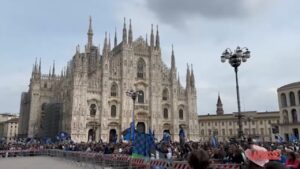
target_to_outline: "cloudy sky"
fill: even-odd
[[[1,79],[0,88],[0,112],[18,113],[21,92],[27,91],[31,73],[32,65],[36,58],[42,58],[42,72],[47,73],[54,59],[58,69],[64,67],[75,51],[75,47],[78,43],[83,47],[86,43],[86,35],[88,24],[88,18],[91,14],[93,19],[94,35],[94,41],[102,46],[105,31],[113,33],[116,26],[120,41],[123,17],[132,18],[134,38],[149,34],[151,24],[159,25],[163,59],[170,66],[171,45],[174,44],[176,63],[183,85],[184,83],[187,63],[193,64],[198,94],[198,114],[215,114],[218,92],[220,92],[226,114],[237,110],[234,73],[233,68],[227,63],[220,63],[220,56],[225,48],[248,47],[252,54],[250,59],[241,65],[239,73],[240,82],[241,104],[242,110],[270,111],[278,109],[276,89],[284,84],[299,81],[299,69],[300,57],[298,56],[300,43],[300,23],[299,19],[300,1],[294,0],[221,0],[126,0],[112,0],[108,1],[96,0],[77,1],[69,0],[28,0],[24,1],[12,0],[1,0],[0,13],[0,75]]]

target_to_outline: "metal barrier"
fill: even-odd
[[[140,169],[149,168],[149,165],[147,160],[146,159],[138,158],[131,158],[130,161],[130,165],[132,168],[133,169]]]
[[[152,167],[153,169],[153,167],[168,168],[169,166],[169,162],[168,162],[164,160],[151,160],[150,163],[150,167]]]
[[[211,167],[213,169],[240,169],[241,167],[241,165],[237,164],[212,164]]]
[[[191,168],[188,164],[187,162],[173,162],[172,165],[173,169],[191,169]]]
[[[78,166],[86,168],[97,168],[110,167],[116,169],[149,169],[157,167],[168,169],[191,169],[187,162],[175,161],[171,163],[165,160],[152,160],[144,158],[131,158],[130,156],[123,154],[104,154],[92,152],[85,152],[69,151],[49,149],[43,150],[6,150],[0,151],[0,158],[2,157],[6,158],[13,157],[41,156],[56,157],[61,160],[67,160]],[[214,163],[210,165],[210,169],[238,169],[242,166],[238,164],[216,164]]]

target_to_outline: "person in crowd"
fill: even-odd
[[[286,169],[286,168],[282,163],[275,161],[270,161],[269,163],[265,164],[264,168],[267,169]]]
[[[200,149],[201,150],[192,151],[189,156],[188,158],[188,162],[191,168],[194,169],[208,169],[209,165],[210,165],[209,156],[204,150]]]
[[[298,160],[296,158],[296,154],[294,152],[290,152],[289,151],[288,156],[285,166],[287,167],[285,168],[292,169],[297,169],[299,168],[299,164],[300,164]]]
[[[285,164],[287,159],[287,153],[285,149],[281,150],[280,154],[281,152],[280,158],[280,162],[283,164]]]

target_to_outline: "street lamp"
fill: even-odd
[[[135,129],[134,113],[135,105],[135,103],[136,99],[139,93],[139,91],[130,90],[126,92],[126,95],[132,98],[133,102],[132,118],[132,123],[134,124],[132,124]],[[132,132],[131,135],[132,138],[131,138],[133,142],[134,137],[133,139],[133,132],[135,131],[130,131]]]
[[[221,58],[221,62],[225,63],[227,59],[232,67],[234,67],[236,82],[237,101],[238,109],[238,116],[237,114],[238,120],[238,124],[239,128],[238,135],[239,138],[242,138],[243,134],[242,125],[241,117],[242,119],[240,104],[239,88],[238,81],[238,68],[241,64],[241,62],[246,62],[250,57],[250,50],[249,52],[248,48],[240,48],[239,45],[233,53],[228,47],[224,52],[223,51]]]

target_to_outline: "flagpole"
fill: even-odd
[[[139,91],[135,91],[131,90],[126,92],[127,96],[131,97],[133,101],[133,104],[132,117],[131,133],[131,140],[133,144],[134,139],[135,121],[134,116],[135,102],[138,92]]]
[[[132,138],[131,137],[132,140],[132,144],[134,140],[134,134],[135,130],[134,132],[135,128],[135,122],[134,115],[135,103],[136,95],[135,97],[133,96],[132,95],[133,103],[132,118],[132,124],[133,126],[131,130],[133,131],[131,131],[132,133],[131,132],[132,136],[131,134]]]

